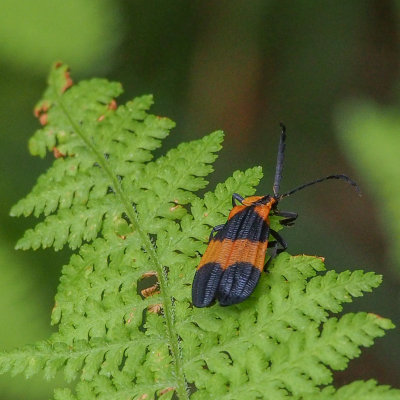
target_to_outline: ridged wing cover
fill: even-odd
[[[268,217],[273,203],[272,201],[264,205],[245,205],[235,206],[231,211],[226,223],[211,240],[201,260],[195,275],[192,290],[192,296],[193,304],[197,307],[208,307],[217,298],[221,305],[229,305],[238,303],[246,299],[253,291],[264,267],[266,250],[268,245],[269,224]]]

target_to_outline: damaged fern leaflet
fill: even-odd
[[[358,381],[336,390],[332,384],[332,371],[345,369],[349,361],[360,355],[360,346],[369,346],[393,326],[389,320],[367,313],[345,314],[337,319],[330,315],[342,311],[342,304],[378,286],[382,278],[374,273],[325,271],[323,260],[315,257],[282,254],[273,261],[268,274],[263,274],[255,291],[245,303],[226,308],[198,309],[191,305],[191,284],[200,255],[204,252],[211,228],[224,222],[229,211],[232,193],[253,194],[262,175],[260,167],[238,172],[201,198],[194,193],[205,187],[223,137],[222,132],[215,132],[199,140],[181,144],[154,161],[152,154],[174,125],[169,119],[148,114],[153,99],[146,95],[120,106],[116,101],[122,90],[120,84],[98,79],[73,84],[65,65],[57,64],[51,70],[48,89],[34,111],[42,126],[29,141],[30,153],[43,157],[48,153],[56,158],[51,167],[40,177],[31,192],[13,207],[11,214],[40,217],[41,221],[18,242],[17,247],[23,249],[69,246],[74,252],[68,264],[63,267],[51,320],[59,329],[48,340],[0,355],[0,372],[23,373],[29,377],[41,371],[50,379],[61,369],[69,386],[55,391],[54,399],[138,399],[341,399],[368,398],[400,399],[400,391],[368,381]]]

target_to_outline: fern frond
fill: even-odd
[[[11,215],[29,215],[33,213],[37,217],[44,213],[45,219],[33,229],[27,231],[24,237],[18,242],[17,247],[23,249],[54,246],[57,251],[68,243],[72,249],[79,247],[83,241],[91,242],[101,231],[103,217],[112,209],[117,214],[124,210],[115,194],[115,184],[128,175],[133,179],[146,162],[152,158],[151,151],[160,146],[161,141],[174,125],[171,120],[150,115],[146,112],[152,104],[152,96],[144,96],[117,108],[114,98],[122,92],[120,84],[94,79],[68,88],[69,77],[65,66],[56,66],[50,75],[48,88],[43,99],[36,107],[38,115],[46,115],[44,128],[36,132],[30,141],[30,149],[33,155],[44,156],[46,151],[53,151],[54,147],[62,157],[56,161],[46,174],[39,179],[32,192],[12,208]],[[101,169],[106,159],[108,168],[113,168],[114,182]]]
[[[71,208],[72,205],[85,205],[89,200],[100,199],[106,195],[109,187],[109,183],[99,169],[93,169],[89,172],[80,168],[78,174],[76,174],[76,166],[74,158],[60,158],[55,161],[53,165],[47,172],[40,176],[35,186],[27,197],[19,201],[12,209],[11,214],[15,216],[23,215],[28,217],[31,213],[36,217],[40,217],[41,213],[47,216],[59,210]],[[73,171],[73,175],[69,174],[69,171]]]
[[[41,371],[50,379],[61,369],[67,381],[79,378],[75,390],[61,389],[54,394],[56,399],[211,399],[305,399],[309,396],[337,395],[329,385],[325,391],[320,388],[331,383],[333,370],[345,368],[349,360],[359,355],[361,346],[368,346],[387,329],[394,327],[389,320],[367,313],[347,314],[338,319],[329,316],[342,310],[342,305],[380,285],[381,277],[373,273],[325,271],[323,259],[309,256],[294,256],[284,253],[274,260],[253,294],[246,302],[230,307],[193,308],[191,301],[191,285],[195,269],[205,248],[211,228],[224,222],[231,207],[232,192],[251,196],[262,176],[260,167],[236,173],[200,199],[194,192],[207,186],[205,178],[212,170],[211,164],[221,146],[222,132],[215,132],[202,139],[182,144],[152,162],[151,151],[158,147],[173,125],[172,121],[147,114],[152,98],[145,96],[117,108],[113,99],[121,90],[119,86],[98,79],[71,87],[64,66],[56,66],[50,76],[50,86],[38,108],[38,113],[46,124],[31,140],[31,151],[42,156],[56,145],[58,154],[62,154],[27,197],[12,209],[14,215],[43,215],[44,219],[18,243],[21,248],[54,246],[57,250],[67,243],[78,250],[63,268],[51,321],[59,328],[48,340],[0,356],[0,372],[23,373],[30,376]],[[270,224],[279,225],[273,217]]]
[[[351,400],[355,399],[370,400],[400,400],[400,390],[390,388],[388,385],[377,385],[376,381],[371,379],[367,381],[356,381],[342,387],[337,390],[330,386],[325,388],[318,394],[307,397],[307,400]]]
[[[373,338],[383,336],[383,329],[394,328],[390,321],[365,313],[357,314],[347,314],[339,320],[332,318],[322,325],[322,333],[320,333],[318,324],[311,324],[303,331],[294,332],[288,336],[285,347],[281,345],[271,356],[271,373],[267,380],[275,386],[277,382],[281,382],[281,387],[285,389],[295,396],[304,396],[315,391],[317,386],[332,382],[332,374],[330,369],[340,370],[345,368],[349,360],[357,357],[360,353],[359,346],[371,346]]]

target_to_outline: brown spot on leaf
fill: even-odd
[[[162,303],[156,303],[158,304],[149,305],[148,308],[147,307],[149,313],[160,314],[162,310]]]
[[[378,319],[385,319],[383,317],[377,314],[373,313],[368,313],[368,314],[373,316],[377,318]]]
[[[325,258],[320,256],[312,255],[303,254],[299,254],[291,257],[311,257],[319,259],[323,262],[325,262]]]
[[[48,122],[48,114],[46,113],[44,113],[39,116],[39,121],[42,126],[46,125]]]
[[[159,396],[160,396],[173,390],[175,390],[175,388],[173,387],[170,387],[166,388],[162,390],[159,392]]]
[[[174,211],[181,206],[177,205],[175,206],[174,206],[169,209],[171,213],[172,212]]]
[[[39,121],[42,126],[46,125],[48,122],[48,116],[47,111],[49,110],[50,106],[48,102],[44,102],[42,103],[34,109],[34,113],[35,117],[39,119]]]
[[[46,114],[50,107],[49,103],[45,101],[46,102],[41,103],[40,106],[39,106],[34,109],[34,113],[35,117],[40,119],[41,115]]]
[[[117,103],[115,99],[112,99],[108,106],[109,111],[110,110],[116,110],[117,108]]]
[[[61,91],[62,91],[63,94],[67,89],[73,85],[73,81],[71,77],[70,78],[70,74],[69,70],[67,70],[64,75],[66,82]]]
[[[65,157],[65,154],[60,151],[57,147],[53,147],[53,154],[55,158],[60,158]]]
[[[134,314],[133,313],[132,311],[129,315],[129,317],[126,321],[126,325],[130,324],[130,323],[132,320]]]

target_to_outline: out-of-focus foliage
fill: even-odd
[[[48,318],[43,312],[43,307],[37,294],[40,287],[38,280],[26,257],[17,257],[7,246],[2,233],[0,237],[0,291],[1,295],[0,310],[0,342],[3,350],[15,348],[26,341],[35,341],[47,337],[50,333]],[[47,397],[55,383],[49,383],[37,378],[28,383],[23,377],[12,378],[3,376],[0,380],[0,388],[3,400],[6,395],[13,399],[25,398],[29,387],[30,399],[42,399]]]
[[[40,71],[47,70],[49,65],[61,56],[80,70],[84,70],[96,64],[104,63],[120,37],[118,9],[113,1],[107,0],[72,0],[57,2],[50,0],[33,1],[29,0],[20,0],[16,3],[12,0],[2,0],[0,6],[0,59],[4,62],[11,64],[18,68]]]
[[[383,107],[374,102],[347,103],[340,108],[337,117],[337,121],[339,136],[342,142],[344,150],[353,164],[357,167],[367,190],[375,202],[371,206],[376,206],[376,211],[380,214],[381,230],[386,230],[387,245],[386,250],[388,250],[400,272],[400,143],[400,112],[399,107]]]

